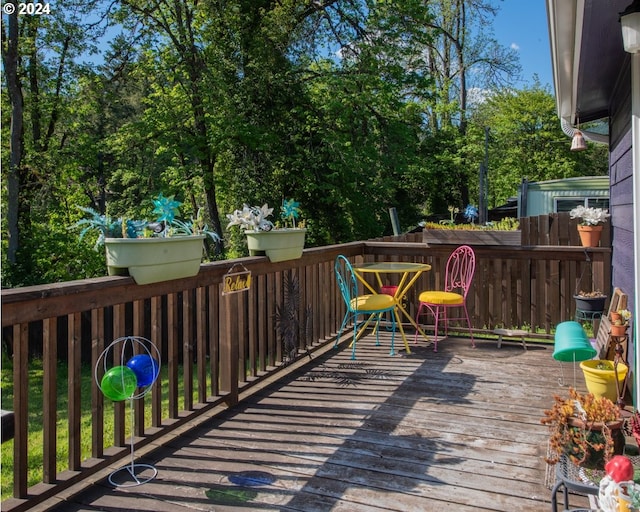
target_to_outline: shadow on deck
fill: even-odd
[[[471,348],[468,339],[446,339],[440,344],[438,354],[423,343],[413,346],[411,356],[402,350],[394,357],[388,356],[388,334],[384,333],[379,348],[371,336],[359,342],[356,361],[352,361],[345,343],[337,350],[331,349],[300,366],[290,377],[268,386],[239,406],[145,452],[139,461],[154,465],[159,474],[151,482],[131,488],[113,488],[103,474],[89,488],[61,503],[48,501],[47,508],[61,512],[147,510],[174,512],[258,510],[263,511],[425,511],[432,510],[481,511],[538,511],[550,509],[545,455],[547,432],[539,422],[554,393],[562,393],[560,364],[552,359],[552,345],[530,344],[525,352],[519,342],[505,343],[498,349],[495,341],[478,340],[476,349]],[[563,373],[573,379],[569,363]],[[571,503],[588,504],[575,497]],[[577,387],[583,387],[581,374]]]

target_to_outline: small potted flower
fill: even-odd
[[[81,229],[79,236],[81,240],[90,231],[97,231],[98,235],[95,248],[105,247],[108,275],[131,275],[137,284],[145,284],[194,276],[199,270],[203,252],[203,241],[208,236],[215,242],[219,240],[218,234],[209,230],[199,210],[196,219],[185,221],[176,218],[181,203],[175,200],[173,196],[165,197],[162,193],[153,201],[155,221],[126,219],[122,217],[115,218],[100,214],[91,208],[78,207],[90,217],[79,220],[72,227]]]
[[[630,311],[626,309],[622,309],[611,313],[611,336],[625,336],[632,315]]]
[[[574,208],[569,212],[572,219],[581,219],[577,228],[580,236],[582,245],[586,247],[597,247],[599,243],[604,222],[610,217],[607,209],[588,207],[581,205]]]
[[[541,423],[549,427],[549,443],[550,455],[546,459],[547,463],[555,465],[563,455],[578,466],[596,469],[604,469],[605,464],[615,455],[621,455],[624,448],[625,438],[622,428],[624,423],[617,405],[605,397],[595,397],[592,393],[582,394],[571,386],[567,397],[554,396],[554,402],[551,408],[545,411]]]
[[[273,209],[266,204],[261,207],[244,205],[242,210],[236,210],[231,214],[226,214],[229,221],[227,228],[238,226],[243,231],[247,238],[247,243],[250,255],[255,256],[266,255],[271,262],[277,262],[300,258],[303,252],[306,230],[303,222],[297,223],[300,213],[299,203],[291,199],[284,201],[281,210],[281,216],[284,226],[277,225],[267,218],[272,215]]]

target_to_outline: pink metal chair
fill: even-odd
[[[466,320],[470,334],[472,346],[475,347],[472,330],[466,304],[466,299],[475,271],[475,253],[471,247],[464,245],[454,250],[449,257],[446,266],[444,291],[422,291],[419,296],[420,303],[416,317],[417,325],[425,308],[433,315],[435,320],[434,331],[434,351],[437,351],[438,335],[438,327],[441,314],[445,325],[445,336],[448,336],[448,323],[452,320]],[[448,311],[453,308],[462,308],[464,315],[456,318],[449,317]],[[416,329],[414,343],[417,343],[418,332]]]

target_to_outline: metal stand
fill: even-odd
[[[130,410],[131,428],[130,452],[131,456],[130,463],[112,472],[108,478],[109,482],[116,487],[132,487],[144,484],[154,479],[158,472],[154,466],[147,464],[135,463],[133,426],[135,421],[133,401],[144,397],[152,388],[160,372],[160,354],[156,346],[149,340],[142,337],[128,336],[117,339],[104,349],[97,361],[94,370],[94,376],[97,386],[103,392],[100,377],[107,371],[109,364],[116,365],[118,360],[113,354],[117,345],[122,345],[119,357],[119,366],[125,366],[130,358],[136,355],[145,354],[154,361],[153,376],[144,386],[137,386],[138,393],[127,398]]]
[[[552,490],[551,498],[552,512],[558,512],[557,495],[559,491],[563,491],[563,511],[569,511],[569,490],[573,491],[579,494],[597,496],[599,488],[596,484],[588,481],[581,474],[582,468],[573,464],[563,455],[556,465],[556,483]]]
[[[136,464],[134,454],[134,436],[132,431],[130,446],[131,460],[129,464],[114,471],[109,475],[108,479],[111,484],[117,487],[132,487],[144,484],[154,479],[157,475],[158,471],[154,466],[140,463]],[[134,425],[134,411],[133,402],[134,398],[129,398],[131,425]],[[142,475],[146,470],[151,470],[150,474]]]

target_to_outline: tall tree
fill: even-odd
[[[513,80],[521,70],[515,52],[500,46],[492,36],[491,23],[497,12],[496,3],[485,0],[437,0],[428,4],[435,20],[429,25],[435,35],[434,42],[429,48],[429,71],[434,79],[433,98],[428,111],[428,125],[432,134],[437,135],[440,130],[450,135],[442,138],[447,145],[453,126],[457,130],[460,143],[457,148],[463,149],[468,124],[470,95],[472,91],[487,91]],[[456,157],[450,160],[451,165],[443,168],[441,160],[439,168],[430,172],[430,180],[438,190],[443,190],[442,176],[450,177],[458,190],[452,195],[457,197],[458,205],[463,207],[471,201],[469,190],[476,162],[469,161],[463,151],[457,151]],[[439,198],[433,198],[432,204],[440,203],[438,207],[443,206]]]
[[[56,164],[65,143],[57,127],[64,117],[68,88],[74,81],[78,69],[73,60],[92,48],[91,42],[101,28],[96,9],[98,0],[88,2],[71,0],[62,8],[51,8],[49,14],[17,16],[17,11],[8,16],[8,23],[3,23],[2,36],[2,54],[8,98],[11,109],[9,172],[7,178],[7,226],[8,242],[7,259],[10,264],[15,264],[24,238],[28,237],[34,213],[48,208],[55,178],[59,177]],[[90,12],[95,19],[91,22],[84,21]],[[27,250],[24,261],[30,259]]]
[[[475,155],[474,160],[481,162],[485,129],[489,129],[489,206],[494,207],[505,203],[508,198],[515,196],[518,186],[525,177],[530,181],[539,181],[591,175],[607,175],[607,148],[602,145],[590,145],[590,151],[578,153],[569,151],[571,140],[562,131],[556,114],[554,98],[548,89],[535,82],[532,86],[519,90],[505,88],[490,94],[478,107],[472,118],[468,135],[469,151]]]

